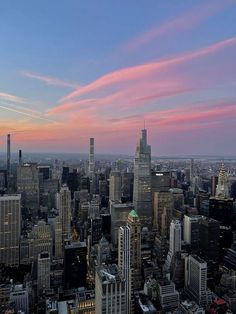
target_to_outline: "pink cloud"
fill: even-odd
[[[140,65],[126,68],[111,72],[102,76],[96,80],[82,87],[77,89],[64,97],[61,101],[65,102],[74,98],[93,92],[102,88],[106,88],[130,81],[134,81],[138,79],[145,79],[149,76],[157,73],[162,70],[166,70],[179,64],[188,62],[194,59],[207,56],[217,52],[225,48],[232,46],[236,44],[236,37],[232,37],[232,38],[221,41],[203,48],[197,49],[197,50],[181,54],[171,58],[161,60]]]

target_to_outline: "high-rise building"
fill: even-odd
[[[140,218],[142,225],[150,226],[152,223],[152,210],[151,187],[151,147],[147,143],[147,130],[143,129],[141,132],[141,137],[137,144],[134,162],[134,186],[133,197],[134,207],[138,214]]]
[[[130,312],[131,302],[131,271],[130,256],[131,242],[130,244],[131,239],[130,228],[127,226],[121,226],[119,229],[119,233],[118,254],[118,265],[122,272],[122,274],[125,279],[126,294],[127,314],[131,313]]]
[[[169,226],[172,219],[173,205],[174,207],[173,198],[173,194],[170,192],[154,192],[153,208],[154,212],[153,222],[154,228],[158,229],[158,233],[164,237],[167,237],[169,233]],[[166,213],[166,219],[162,218],[162,217],[165,211]]]
[[[172,220],[171,224],[170,225],[170,230],[169,247],[169,251],[167,256],[166,265],[166,269],[169,270],[171,265],[172,260],[175,254],[176,253],[181,251],[181,224],[179,220]]]
[[[96,268],[95,285],[95,314],[122,314],[127,313],[126,294],[126,289],[125,280],[122,275],[121,271],[118,269],[117,265],[111,265],[107,266],[101,266]]]
[[[89,165],[88,174],[90,181],[90,193],[93,194],[94,194],[96,189],[95,174],[95,166],[94,151],[94,147],[95,143],[94,142],[94,138],[90,138],[89,158]]]
[[[184,218],[184,241],[188,244],[190,245],[191,253],[193,254],[197,254],[199,249],[199,217],[192,217],[185,215]]]
[[[228,180],[227,173],[225,169],[223,163],[219,172],[218,180],[218,184],[217,184],[215,197],[211,197],[209,201],[209,216],[214,219],[220,221],[221,225],[228,226],[232,226],[234,229],[236,226],[236,221],[234,213],[233,204],[233,198],[230,198],[229,195]]]
[[[111,223],[111,240],[114,246],[117,246],[118,244],[118,233],[119,227],[126,224],[127,218],[129,214],[133,209],[134,208],[132,203],[124,203],[124,204],[120,202],[110,202]]]
[[[109,188],[109,200],[112,201],[120,201],[121,199],[121,173],[118,171],[113,171],[110,173]]]
[[[126,200],[127,201],[131,201],[132,203],[133,197],[133,188],[134,176],[133,172],[126,172],[122,173],[122,186],[121,191],[122,189],[122,198]]]
[[[11,145],[10,134],[8,134],[7,137],[7,181],[8,193],[9,191],[10,186],[10,182],[11,166]]]
[[[34,225],[30,234],[30,238],[34,239],[33,240],[33,251],[34,259],[37,259],[38,255],[42,252],[48,252],[52,258],[53,248],[53,240],[52,233],[50,225],[43,220],[41,220],[35,225]]]
[[[54,249],[53,251],[53,255],[55,259],[60,259],[63,257],[62,254],[62,224],[59,216],[54,216],[56,217],[50,217],[48,218],[48,222],[51,227],[52,232],[53,244]]]
[[[8,266],[19,266],[19,246],[20,242],[21,222],[21,195],[4,195],[0,197],[0,262]]]
[[[24,207],[29,208],[34,216],[37,216],[39,208],[39,178],[37,164],[35,163],[28,163],[24,164],[19,164],[17,168],[17,192],[22,194],[22,203]]]
[[[169,281],[166,279],[167,280],[162,280],[162,281],[158,283],[158,291],[159,301],[163,310],[166,312],[168,312],[172,311],[178,307],[179,305],[179,298],[180,300],[179,292],[175,289],[175,285],[173,282]]]
[[[128,215],[127,224],[130,230],[130,244],[131,242],[130,251],[130,263],[132,270],[132,285],[133,289],[140,288],[141,284],[141,225],[139,217],[136,211],[132,210]]]
[[[65,289],[69,289],[81,287],[85,287],[86,286],[87,264],[87,247],[85,242],[72,242],[64,246],[65,247],[64,252],[65,256],[64,261],[64,285]]]
[[[218,261],[219,260],[220,240],[220,222],[211,218],[202,216],[199,220],[199,236],[200,242],[199,240],[200,255],[206,260]]]
[[[208,303],[207,292],[207,263],[199,257],[196,255],[188,255],[190,256],[186,257],[185,264],[185,288],[191,299],[195,300],[199,305],[204,306]]]
[[[229,191],[227,177],[227,173],[224,167],[224,164],[222,164],[222,165],[219,172],[218,183],[216,187],[216,195],[214,195],[218,198],[225,199],[229,198]]]
[[[48,252],[43,252],[38,255],[37,264],[37,278],[38,294],[42,292],[42,290],[49,289],[50,289],[50,256]]]
[[[20,312],[27,314],[29,313],[29,294],[27,289],[23,287],[23,285],[19,284],[21,285],[13,285],[11,290],[10,297],[10,301],[12,305],[13,303],[14,310],[19,313],[22,313]]]
[[[59,210],[59,216],[62,223],[62,240],[70,238],[71,234],[71,193],[69,189],[66,185],[63,185],[61,188],[59,193],[57,193],[57,207]]]

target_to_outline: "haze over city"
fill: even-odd
[[[236,97],[235,91],[236,81],[235,55],[236,51],[236,1],[161,1],[151,0],[147,2],[127,1],[36,1],[25,1],[2,1],[0,5],[0,125],[0,151],[5,150],[5,137],[7,133],[12,133],[12,150],[22,149],[30,152],[88,152],[88,137],[96,137],[96,149],[98,153],[119,153],[133,155],[139,131],[143,126],[145,120],[153,155],[236,155],[235,139]]]

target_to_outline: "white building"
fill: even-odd
[[[191,253],[197,253],[199,246],[199,218],[197,217],[189,217],[191,216],[184,215],[184,241],[191,246]]]
[[[131,273],[130,252],[130,248],[131,242],[130,244],[131,239],[130,228],[127,226],[122,226],[119,228],[119,232],[118,253],[118,265],[122,272],[122,274],[125,279],[126,294],[127,314],[131,313],[130,312],[131,292]]]
[[[0,263],[4,263],[7,266],[19,266],[19,249],[21,226],[21,195],[17,194],[18,195],[6,195],[0,196]]]
[[[30,313],[29,312],[29,295],[27,289],[22,286],[24,285],[16,285],[12,287],[12,291],[10,293],[10,302],[13,303],[14,310],[17,311],[15,312],[21,311],[26,314]]]
[[[50,256],[48,252],[43,252],[38,255],[37,266],[37,277],[38,293],[45,289],[50,289]]]
[[[97,267],[96,271],[95,282],[95,314],[122,314],[127,313],[126,295],[125,280],[122,275],[122,274],[116,265],[105,266]]]
[[[185,260],[185,287],[187,292],[191,298],[192,299],[196,301],[200,306],[204,306],[208,303],[207,290],[207,263],[199,257],[196,255],[189,255]]]
[[[170,268],[171,262],[175,254],[176,253],[181,251],[181,224],[179,220],[172,220],[171,224],[170,225],[170,232],[169,247],[169,251],[167,256],[166,265],[166,269],[168,270]]]

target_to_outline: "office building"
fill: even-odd
[[[219,259],[220,243],[220,224],[218,221],[211,218],[203,216],[199,218],[199,239],[200,239],[199,243],[200,255],[207,261],[218,261]]]
[[[196,255],[188,255],[190,256],[186,257],[185,264],[185,285],[186,291],[190,298],[192,300],[196,301],[198,305],[202,306],[206,306],[208,304],[207,289],[207,263],[199,257]]]
[[[32,230],[28,235],[30,239],[32,239],[33,258],[36,260],[39,254],[43,252],[48,252],[51,258],[53,254],[53,240],[52,231],[50,225],[43,220],[39,220],[37,224],[33,226]]]
[[[131,239],[130,228],[127,226],[121,226],[119,229],[119,234],[118,255],[118,265],[122,272],[122,274],[125,279],[126,298],[127,310],[127,314],[129,314],[131,310],[131,264],[130,260],[131,246]]]
[[[176,253],[181,251],[181,224],[179,220],[172,220],[171,224],[170,225],[170,231],[169,246],[169,250],[166,261],[166,270],[169,270],[171,265],[172,260],[174,256]]]
[[[90,193],[93,194],[97,191],[95,191],[96,189],[95,172],[95,166],[94,151],[95,141],[94,143],[94,138],[90,138],[90,140],[89,145],[90,143],[89,152],[89,160],[88,175],[90,182]]]
[[[20,284],[21,285],[13,285],[10,294],[10,299],[9,297],[10,302],[13,304],[14,310],[17,312],[15,313],[19,313],[23,312],[24,314],[28,314],[29,312],[29,294],[27,289]]]
[[[111,226],[111,240],[114,246],[117,246],[118,244],[118,233],[119,227],[126,224],[127,218],[129,214],[133,209],[134,208],[132,203],[124,203],[124,204],[120,202],[110,202]]]
[[[157,229],[158,233],[164,237],[168,237],[169,231],[169,226],[172,219],[174,205],[173,200],[173,196],[171,192],[154,192],[153,207],[154,214],[153,217],[153,225],[155,229]],[[162,218],[163,214],[167,214],[165,215],[167,216]]]
[[[227,173],[225,169],[223,163],[219,172],[218,181],[218,183],[216,187],[216,192],[215,197],[211,197],[209,203],[209,216],[214,219],[220,221],[221,225],[230,226],[236,227],[236,222],[234,218],[233,199],[234,198],[230,198],[229,193],[228,180]]]
[[[54,216],[56,217],[50,217],[48,218],[48,222],[51,227],[51,230],[53,242],[53,255],[55,259],[60,259],[63,257],[62,252],[62,224],[61,220],[59,216]]]
[[[142,283],[141,276],[141,229],[141,223],[138,215],[136,211],[134,210],[133,210],[129,213],[127,221],[127,226],[129,227],[130,233],[130,244],[131,242],[130,251],[130,263],[132,270],[132,287],[133,289],[137,289],[141,287]]]
[[[134,163],[134,184],[133,199],[134,207],[138,214],[140,218],[142,225],[148,226],[152,226],[152,209],[151,186],[151,147],[147,143],[147,130],[143,129],[141,132],[141,137],[138,142],[136,148]]]
[[[43,252],[38,255],[37,264],[37,282],[38,294],[40,294],[43,290],[50,289],[50,256],[48,252]]]
[[[185,215],[184,218],[184,242],[190,245],[190,249],[192,254],[197,254],[199,250],[199,217],[192,217]]]
[[[109,200],[112,201],[120,201],[121,199],[121,173],[118,171],[113,171],[110,173],[109,186]]]
[[[57,193],[57,207],[59,211],[59,216],[62,223],[62,240],[70,238],[71,234],[71,193],[69,189],[66,185],[63,185],[61,188],[59,193]]]
[[[107,266],[101,266],[96,268],[95,283],[95,314],[122,314],[127,313],[126,294],[126,289],[125,280],[122,275],[121,271],[118,269],[117,265],[111,265]]]
[[[175,288],[175,284],[172,282],[166,279],[164,279],[158,283],[158,291],[159,301],[163,310],[166,312],[175,310],[179,305],[179,300],[180,298],[179,293]]]
[[[21,227],[21,195],[16,195],[6,195],[0,196],[0,263],[2,263],[6,266],[19,266],[19,250]]]
[[[73,242],[66,244],[64,250],[64,288],[67,289],[77,288],[86,286],[87,264],[87,247],[85,242]]]
[[[126,200],[128,202],[132,202],[133,200],[133,190],[134,178],[134,174],[131,172],[126,172],[122,173],[122,189],[121,187],[122,193],[122,198]]]
[[[39,208],[39,177],[37,165],[36,163],[27,163],[23,164],[19,164],[17,168],[17,192],[22,194],[22,205],[30,210],[33,215],[33,216],[37,216]]]

